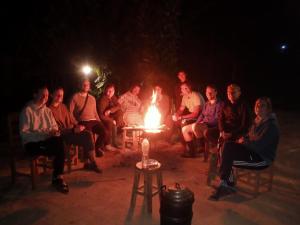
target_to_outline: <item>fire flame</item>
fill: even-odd
[[[155,104],[156,102],[157,97],[157,93],[153,91],[151,103],[146,114],[144,118],[144,126],[147,132],[159,132],[160,125],[161,115],[158,109]]]

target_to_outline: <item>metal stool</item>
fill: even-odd
[[[135,170],[133,187],[131,201],[131,208],[133,209],[135,205],[136,201],[137,194],[142,195],[144,196],[147,208],[148,213],[152,213],[152,197],[160,193],[160,190],[162,186],[162,179],[161,166],[160,162],[156,167],[144,168],[142,166],[142,162],[138,162],[137,164],[136,162]],[[144,177],[144,184],[140,186],[139,184],[140,182],[140,177],[142,173]],[[157,185],[153,185],[152,178],[153,175],[156,176],[157,181]]]

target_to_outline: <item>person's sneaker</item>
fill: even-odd
[[[96,148],[95,151],[95,156],[98,157],[103,157],[104,155],[104,151],[100,148]]]
[[[91,162],[93,163],[85,163],[84,165],[84,169],[87,170],[91,170],[96,172],[97,173],[102,173],[102,170],[97,166],[96,162]]]
[[[69,191],[68,185],[66,183],[62,178],[56,178],[58,179],[54,179],[52,180],[52,184],[56,189],[56,190],[62,193],[67,194]]]
[[[209,200],[216,201],[217,201],[221,198],[227,196],[236,192],[236,189],[235,188],[223,183],[221,183],[217,189],[215,191],[209,198]]]
[[[105,150],[110,151],[116,151],[119,150],[111,145],[106,145],[105,148]]]

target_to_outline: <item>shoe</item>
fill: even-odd
[[[105,150],[110,151],[116,151],[119,150],[111,145],[106,145],[105,148]]]
[[[67,194],[69,191],[68,185],[66,183],[62,178],[56,178],[58,179],[53,179],[52,182],[52,184],[57,190],[58,191],[62,193]]]
[[[98,157],[103,157],[104,156],[104,152],[101,148],[97,148],[96,150],[95,148],[95,156]]]
[[[97,173],[102,173],[102,170],[97,166],[96,162],[91,162],[93,163],[85,163],[84,165],[84,169],[87,170],[91,170]]]
[[[216,201],[220,200],[219,199],[231,194],[235,193],[236,191],[236,189],[235,188],[223,183],[221,183],[214,193],[209,197],[209,200]]]

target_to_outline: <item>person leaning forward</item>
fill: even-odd
[[[114,84],[110,84],[108,85],[107,85],[102,96],[97,100],[97,111],[100,118],[109,132],[109,143],[115,147],[120,147],[120,146],[117,141],[117,134],[123,133],[122,132],[122,128],[123,128],[125,124],[123,120],[123,113],[121,109],[121,105],[120,105],[116,96],[115,95],[115,86]]]

